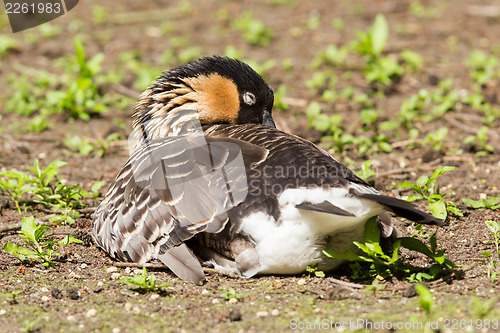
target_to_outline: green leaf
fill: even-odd
[[[66,246],[72,243],[82,243],[84,242],[78,239],[77,239],[70,235],[66,235],[64,239],[58,242],[58,244],[63,245],[61,246]]]
[[[17,257],[21,260],[23,260],[27,258],[34,259],[38,258],[38,256],[36,252],[25,248],[16,244],[10,243],[5,243],[3,247],[6,252]]]
[[[383,50],[387,42],[389,34],[389,29],[388,24],[384,15],[382,14],[378,14],[375,19],[375,21],[370,31],[372,52],[373,55],[379,55]]]
[[[498,223],[494,221],[490,220],[489,220],[485,222],[488,228],[493,235],[495,235],[499,233],[500,228]]]
[[[433,216],[439,219],[445,220],[447,217],[447,209],[444,201],[442,199],[434,202],[432,202],[428,204],[428,208],[431,212]]]
[[[429,315],[431,312],[434,302],[432,294],[428,288],[421,284],[415,284],[415,289],[420,296],[419,304],[425,312]]]
[[[409,250],[416,251],[421,253],[433,259],[434,255],[434,254],[424,243],[419,240],[415,238],[407,237],[402,237],[404,238],[399,238],[397,239],[401,241],[401,245]]]
[[[29,239],[33,241],[37,240],[36,239],[35,235],[37,228],[35,221],[35,218],[32,216],[28,217],[23,217],[22,221],[21,230],[24,235]]]
[[[482,202],[471,199],[466,198],[462,198],[462,202],[463,202],[470,208],[477,209],[486,207],[485,206],[483,202]]]
[[[377,225],[377,216],[374,216],[367,221],[365,225],[364,234],[364,239],[365,243],[369,243],[378,245],[377,249],[380,249],[380,253],[382,253],[382,251],[379,245],[380,241],[380,231]]]

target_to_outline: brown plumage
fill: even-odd
[[[376,190],[323,150],[308,141],[275,129],[271,114],[273,92],[260,76],[244,63],[229,58],[209,57],[163,73],[141,96],[134,113],[135,150],[112,184],[95,214],[94,235],[96,242],[114,258],[143,264],[151,259],[159,259],[181,278],[200,283],[204,277],[200,262],[207,261],[219,268],[232,270],[244,276],[250,276],[261,273],[290,274],[298,273],[313,263],[326,270],[336,268],[339,263],[323,256],[320,250],[331,247],[341,250],[350,249],[353,240],[359,240],[365,221],[387,210],[417,222],[442,225],[442,221],[418,210],[409,203],[380,195]],[[384,218],[383,234],[392,234],[390,219]]]

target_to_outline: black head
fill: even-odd
[[[197,110],[200,122],[204,125],[225,123],[238,124],[254,123],[275,127],[271,114],[274,99],[274,95],[268,84],[249,66],[241,61],[226,57],[213,56],[199,59],[163,73],[153,84],[150,88],[143,93],[134,113],[135,121],[135,126],[161,116],[175,109],[186,109]]]

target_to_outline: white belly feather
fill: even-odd
[[[243,219],[242,223],[243,227],[242,231],[255,241],[260,263],[259,270],[252,270],[252,274],[257,273],[282,274],[297,274],[302,272],[310,265],[317,265],[318,269],[326,271],[335,269],[341,264],[340,260],[328,258],[321,251],[329,248],[339,253],[354,249],[353,240],[362,241],[364,226],[367,220],[383,211],[382,206],[372,201],[356,198],[348,195],[348,190],[344,188],[316,188],[314,189],[287,189],[280,195],[279,200],[281,211],[281,217],[278,223],[270,216],[262,212],[256,212]],[[351,213],[356,216],[342,216],[313,211],[297,209],[296,205],[305,202],[316,204],[326,201]]]

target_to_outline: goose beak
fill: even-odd
[[[274,128],[276,128],[276,126],[273,120],[271,113],[267,110],[265,110],[263,114],[262,126],[263,125],[268,126]]]

